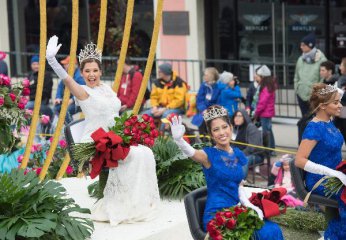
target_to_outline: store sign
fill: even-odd
[[[268,31],[269,29],[268,23],[264,23],[270,18],[270,15],[262,14],[247,14],[243,16],[245,20],[246,20],[253,25],[247,24],[246,23],[244,27],[246,31]]]
[[[307,15],[307,14],[302,15],[292,14],[294,15],[290,15],[290,18],[295,21],[293,25],[290,26],[291,31],[296,32],[312,32],[316,31],[317,27],[317,26],[311,24],[311,22],[312,22],[318,18],[318,15],[314,14]]]
[[[339,48],[346,48],[346,37],[345,33],[338,33],[336,37],[336,47]]]

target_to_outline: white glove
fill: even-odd
[[[262,220],[263,220],[264,216],[263,211],[258,207],[252,204],[247,197],[243,186],[239,186],[238,192],[240,201],[240,203],[246,207],[253,209],[257,213],[259,218]]]
[[[172,119],[172,123],[170,123],[171,130],[173,139],[175,142],[186,156],[188,157],[192,157],[195,153],[196,150],[183,139],[183,136],[185,132],[185,128],[183,124],[182,126],[182,119],[180,115],[178,118],[175,115]]]
[[[319,164],[317,164],[309,160],[308,160],[305,165],[304,168],[305,171],[317,174],[329,176],[338,178],[346,187],[346,175],[341,172],[327,167]]]
[[[65,79],[69,76],[68,75],[64,68],[59,64],[55,57],[60,48],[62,44],[59,44],[58,46],[58,37],[54,35],[49,39],[46,50],[46,58],[48,62],[48,63],[52,68],[59,78],[64,80]]]

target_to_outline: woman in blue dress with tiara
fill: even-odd
[[[312,94],[310,100],[311,109],[313,109],[312,113],[315,113],[315,117],[310,121],[305,129],[302,137],[302,141],[296,155],[295,165],[307,171],[305,179],[307,188],[311,191],[313,187],[322,177],[327,176],[335,177],[341,180],[341,182],[346,186],[346,175],[339,171],[334,170],[342,160],[341,148],[344,141],[343,137],[332,121],[333,117],[340,115],[342,106],[340,102],[341,95],[336,87],[321,83],[313,85]],[[338,195],[332,197],[338,201],[339,205],[339,216],[329,221],[328,226],[324,234],[324,240],[339,240],[346,239],[346,205],[340,198],[341,190]],[[321,185],[312,192],[324,196],[324,187]]]
[[[232,128],[227,110],[221,106],[213,105],[207,109],[203,116],[208,132],[215,143],[215,147],[205,147],[201,150],[196,150],[186,142],[183,138],[185,131],[181,117],[174,117],[172,121],[171,128],[173,139],[185,155],[202,164],[204,174],[206,179],[208,190],[208,194],[203,217],[203,227],[206,231],[206,226],[210,220],[214,217],[217,211],[237,205],[239,202],[246,207],[254,209],[262,220],[263,218],[263,212],[251,203],[246,196],[244,189],[241,183],[244,176],[242,168],[247,163],[247,159],[242,151],[235,147],[233,149],[230,145],[232,133]],[[279,240],[283,239],[281,230],[277,224],[266,220],[264,226],[259,230],[254,233],[256,239],[262,240]]]

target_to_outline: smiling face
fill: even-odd
[[[85,81],[87,86],[92,88],[100,85],[100,78],[102,74],[102,72],[97,62],[86,62],[82,69],[82,75]]]
[[[215,142],[216,143],[216,147],[221,149],[225,149],[229,148],[230,144],[230,141],[232,136],[232,132],[231,125],[221,118],[217,118],[213,120],[212,119],[210,126],[210,132],[211,136]]]
[[[340,116],[342,107],[342,105],[340,101],[341,100],[340,96],[337,91],[332,97],[331,100],[327,103],[322,105],[320,109],[320,111],[325,111],[325,113],[329,116]]]

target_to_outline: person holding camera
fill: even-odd
[[[238,85],[238,81],[234,75],[232,73],[224,71],[220,76],[220,82],[224,84],[224,86],[221,91],[217,103],[222,106],[226,108],[229,114],[229,116],[231,119],[234,113],[234,112],[238,110],[238,105],[242,98],[240,88]]]

